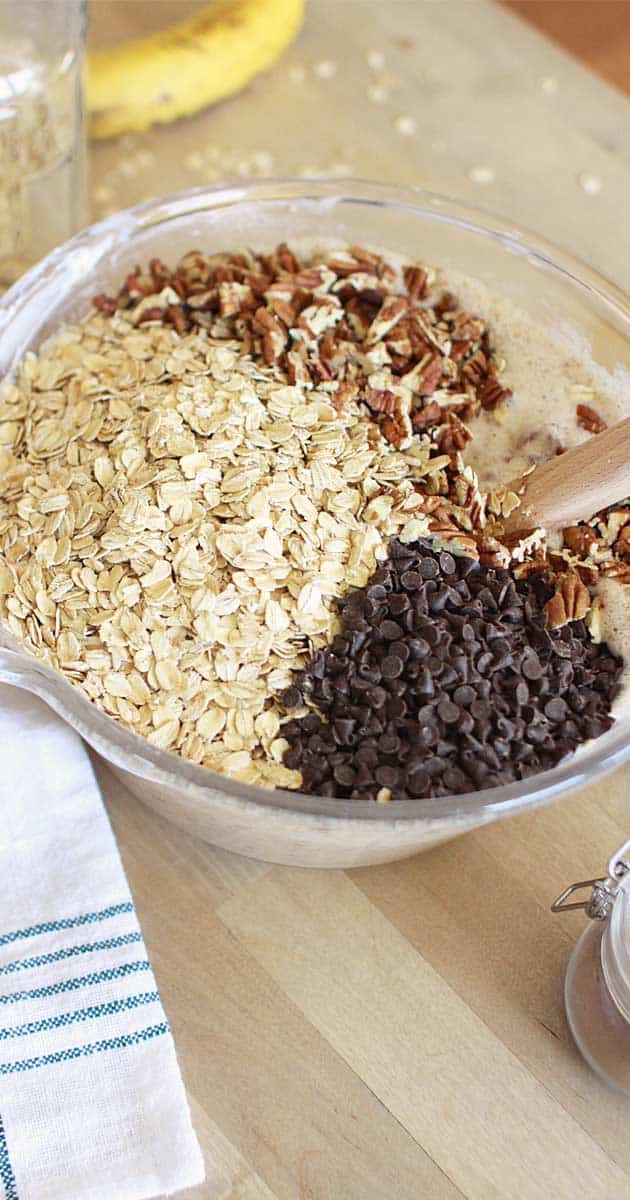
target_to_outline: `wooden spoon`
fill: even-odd
[[[504,522],[504,531],[513,534],[539,527],[550,529],[564,528],[589,518],[596,512],[618,503],[630,495],[630,417],[572,449],[560,454],[507,486],[521,497],[521,503]]]

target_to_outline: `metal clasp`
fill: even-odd
[[[607,865],[608,877],[578,881],[568,886],[551,905],[551,909],[554,913],[558,912],[583,909],[591,920],[606,920],[612,910],[616,898],[619,892],[619,882],[630,869],[630,838],[613,855]],[[589,897],[578,901],[568,902],[570,897],[587,888],[592,889]]]

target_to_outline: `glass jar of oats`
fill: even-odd
[[[80,229],[86,220],[82,75],[86,19],[86,0],[0,0],[0,289],[11,284],[29,266]]]

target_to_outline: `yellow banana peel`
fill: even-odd
[[[88,55],[87,100],[92,137],[102,139],[130,132],[141,132],[154,123],[165,123],[193,113],[242,89],[254,76],[270,67],[298,34],[303,18],[305,0],[215,0],[189,19],[153,34],[106,49],[93,51]]]

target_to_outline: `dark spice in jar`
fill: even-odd
[[[302,791],[336,798],[393,800],[439,796],[501,785],[549,769],[584,741],[598,736],[611,726],[610,706],[618,690],[622,663],[606,646],[593,643],[581,619],[551,631],[546,627],[544,607],[554,589],[540,574],[517,582],[509,572],[482,566],[475,560],[436,550],[425,540],[406,545],[395,539],[386,562],[376,570],[367,586],[347,596],[341,604],[341,632],[330,646],[317,652],[282,699],[289,710],[305,702],[314,710],[283,725],[282,734],[289,743],[283,762],[302,771]]]

